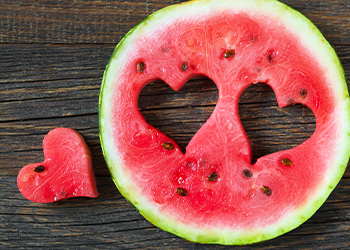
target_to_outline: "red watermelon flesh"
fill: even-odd
[[[77,131],[69,128],[57,128],[50,131],[45,137],[43,141],[44,156],[45,160],[40,163],[29,164],[22,168],[18,175],[17,182],[19,190],[25,198],[34,202],[43,203],[48,203],[57,201],[63,199],[80,196],[91,197],[97,197],[99,194],[96,187],[95,177],[92,165],[92,160],[90,151],[83,138]]]
[[[223,1],[233,6],[214,5],[215,1],[195,1],[166,9],[144,21],[127,35],[117,47],[105,72],[100,99],[100,134],[106,160],[113,178],[122,194],[135,205],[146,218],[163,229],[196,242],[231,244],[244,244],[272,238],[296,227],[312,215],[325,200],[338,182],[345,169],[349,156],[349,97],[341,66],[333,50],[312,24],[298,13],[275,1],[262,1],[260,7],[238,1]],[[280,107],[298,103],[305,105],[313,111],[316,119],[316,129],[313,135],[302,144],[289,150],[281,151],[259,158],[255,164],[251,164],[251,146],[239,118],[238,105],[240,94],[250,85],[261,81],[271,86],[275,93]],[[204,76],[213,80],[219,89],[219,98],[213,114],[194,136],[183,153],[174,141],[146,122],[138,109],[138,95],[145,85],[156,80],[162,80],[175,90],[179,90],[193,76]],[[187,15],[179,15],[183,10]]]

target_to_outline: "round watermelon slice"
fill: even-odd
[[[195,242],[226,244],[247,244],[274,238],[295,228],[311,217],[325,201],[344,173],[350,154],[350,130],[349,95],[342,67],[334,51],[315,26],[300,13],[277,1],[271,0],[197,0],[165,8],[150,16],[129,32],[117,46],[106,68],[101,89],[99,105],[100,134],[104,155],[113,179],[121,193],[151,222],[166,231]],[[268,84],[274,90],[280,107],[298,103],[305,105],[313,111],[316,119],[316,128],[314,134],[300,146],[261,157],[252,165],[250,143],[241,123],[238,112],[239,97],[247,87],[258,82]],[[219,89],[218,102],[211,116],[194,136],[183,153],[174,141],[146,122],[138,109],[138,96],[144,86],[156,80],[162,80],[175,90],[179,90],[191,77],[204,76],[213,80]]]

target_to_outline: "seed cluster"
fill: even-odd
[[[262,187],[261,185],[261,190],[265,195],[270,196],[272,195],[272,191],[270,187],[263,185]],[[207,181],[212,182],[217,180],[218,178],[218,174],[217,172],[213,172],[207,177]],[[186,189],[180,187],[176,189],[176,193],[181,196],[187,196],[188,193]],[[253,177],[253,173],[250,170],[246,169],[244,170],[243,171],[243,175],[248,178],[249,178]],[[290,160],[286,158],[283,159],[286,159],[290,161]]]
[[[212,182],[217,180],[218,178],[218,173],[216,172],[211,173],[207,178],[207,181]],[[176,193],[181,196],[187,196],[188,193],[186,189],[180,187],[176,189]]]

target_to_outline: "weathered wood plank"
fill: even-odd
[[[84,45],[76,46],[72,45],[68,46],[36,45],[0,45],[0,66],[1,70],[0,75],[0,84],[1,88],[0,97],[1,102],[10,101],[17,101],[34,100],[42,98],[64,98],[75,92],[72,96],[88,95],[84,92],[94,91],[98,94],[104,70],[112,53],[115,46],[109,45]]]
[[[0,43],[38,43],[42,44],[51,43],[108,43],[115,44],[120,41],[127,32],[150,14],[160,9],[175,3],[186,2],[183,0],[150,0],[124,1],[120,0],[112,1],[67,1],[33,0],[29,1],[25,0],[3,0],[1,4],[0,13]],[[349,44],[350,36],[349,18],[350,14],[349,4],[348,0],[340,0],[336,1],[326,0],[321,1],[313,0],[281,0],[285,3],[306,15],[311,21],[315,23],[324,34],[327,39],[333,44]]]
[[[125,200],[117,190],[110,177],[97,177],[97,185],[101,194],[97,199],[81,198],[75,198],[51,204],[35,204],[24,199],[16,189],[16,177],[2,177],[0,184],[1,189],[0,198],[0,248],[22,248],[26,249],[42,247],[50,248],[75,249],[79,248],[90,249],[102,248],[107,249],[195,249],[228,249],[228,247],[220,246],[211,246],[195,244],[174,236],[155,227],[148,222],[138,213],[136,209]],[[250,246],[243,246],[236,249],[284,249],[288,248],[299,249],[345,249],[350,246],[348,240],[350,233],[350,217],[348,210],[350,203],[350,185],[349,178],[344,178],[327,201],[311,219],[293,231],[273,240]]]
[[[165,1],[58,1],[43,0],[35,1],[28,1],[19,0],[15,1],[2,1],[0,12],[0,43],[106,43],[116,44],[127,32],[150,14],[155,11],[171,4],[184,1],[163,0]]]

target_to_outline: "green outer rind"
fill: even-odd
[[[117,69],[110,67],[119,63],[122,67],[123,58],[128,52],[129,45],[140,35],[168,18],[171,20],[172,14],[184,10],[191,5],[198,5],[211,7],[218,2],[211,0],[196,0],[165,8],[151,15],[127,33],[116,47],[113,53],[104,73],[99,101],[99,132],[103,153],[113,179],[119,190],[128,201],[135,206],[144,217],[152,223],[166,231],[195,242],[204,243],[214,243],[231,245],[243,245],[267,240],[283,234],[299,226],[313,215],[326,200],[341,178],[346,168],[350,154],[350,103],[344,70],[334,50],[310,20],[298,12],[284,4],[274,0],[246,1],[259,7],[267,6],[275,8],[272,12],[279,12],[279,18],[289,23],[288,18],[294,21],[310,32],[310,40],[315,39],[319,43],[314,49],[311,45],[306,46],[315,52],[321,50],[322,55],[318,55],[321,59],[325,58],[327,66],[329,66],[329,76],[336,84],[334,92],[339,93],[339,107],[342,126],[339,133],[342,135],[338,142],[338,153],[334,161],[333,168],[326,176],[328,177],[323,184],[324,188],[316,193],[313,200],[300,209],[289,214],[272,226],[263,230],[255,229],[234,232],[219,228],[208,230],[193,228],[161,213],[142,196],[124,171],[122,162],[110,141],[108,122],[110,108],[108,104],[109,93],[113,86],[105,84],[113,82],[109,77],[117,75]],[[233,0],[221,1],[235,6],[239,1]],[[298,24],[294,29],[298,33]]]

